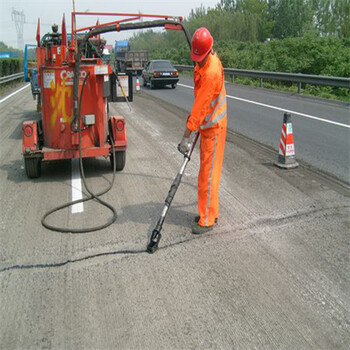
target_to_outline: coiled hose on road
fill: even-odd
[[[42,218],[41,222],[44,227],[53,231],[61,232],[78,233],[82,233],[95,231],[100,230],[109,226],[115,222],[117,218],[117,214],[115,208],[111,205],[98,197],[106,193],[113,187],[115,179],[116,166],[115,153],[114,140],[111,139],[112,148],[113,152],[113,176],[112,181],[109,187],[103,191],[97,194],[93,193],[89,188],[86,181],[83,165],[81,145],[81,127],[80,123],[81,117],[81,107],[84,89],[87,80],[91,72],[88,72],[83,81],[79,102],[79,107],[77,115],[78,122],[79,148],[79,164],[82,180],[85,187],[90,196],[74,201],[69,202],[56,207],[46,212]],[[106,223],[99,225],[91,227],[83,228],[68,228],[57,226],[50,225],[46,222],[46,218],[53,213],[78,203],[89,201],[90,200],[95,200],[112,211],[113,215]],[[110,131],[110,137],[112,137],[112,133]]]

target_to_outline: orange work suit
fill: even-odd
[[[195,99],[191,113],[187,121],[187,128],[192,131],[199,131],[201,136],[200,153],[200,168],[198,178],[198,209],[200,218],[199,223],[200,226],[211,226],[215,224],[215,219],[219,217],[219,202],[218,195],[224,152],[226,135],[227,119],[227,113],[226,92],[224,84],[224,72],[221,62],[216,53],[210,53],[204,66],[201,69],[197,64],[194,70],[194,75],[195,89],[194,87]]]

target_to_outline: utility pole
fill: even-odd
[[[25,21],[25,15],[23,10],[21,11],[16,11],[13,7],[12,12],[12,19],[15,23],[17,34],[17,48],[24,51],[23,29]]]
[[[143,21],[143,17],[140,17],[139,21],[142,23]],[[141,11],[139,9],[139,15],[142,15]],[[141,29],[141,33],[143,33],[143,29]]]

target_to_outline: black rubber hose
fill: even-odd
[[[82,178],[85,188],[90,195],[88,197],[74,201],[63,204],[52,209],[45,213],[42,218],[41,222],[44,227],[53,231],[62,232],[79,233],[90,232],[100,230],[107,227],[116,221],[117,215],[115,208],[113,206],[98,197],[108,192],[113,186],[115,179],[116,166],[114,141],[112,138],[111,140],[113,155],[113,165],[114,163],[113,172],[113,177],[110,186],[103,191],[97,194],[95,194],[91,191],[87,185],[83,167],[82,157],[81,140],[81,128],[80,124],[82,99],[85,85],[90,73],[89,71],[84,79],[82,86],[79,102],[78,119],[79,148],[79,160],[80,170]],[[112,211],[113,215],[106,223],[97,226],[86,228],[67,228],[55,226],[49,224],[45,221],[48,216],[55,212],[68,207],[75,204],[84,202],[93,199],[97,201]]]

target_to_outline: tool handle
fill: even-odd
[[[195,134],[193,141],[190,147],[190,149],[188,153],[189,158],[192,154],[196,144],[200,135],[198,131]]]
[[[165,200],[165,204],[163,208],[162,213],[157,223],[155,228],[152,233],[147,249],[148,252],[152,254],[158,249],[159,242],[161,238],[161,232],[164,221],[173,199],[180,184],[186,166],[189,161],[199,137],[199,132],[197,132],[194,137],[193,141],[188,152],[184,156],[184,160],[181,167],[172,184],[166,199]]]

